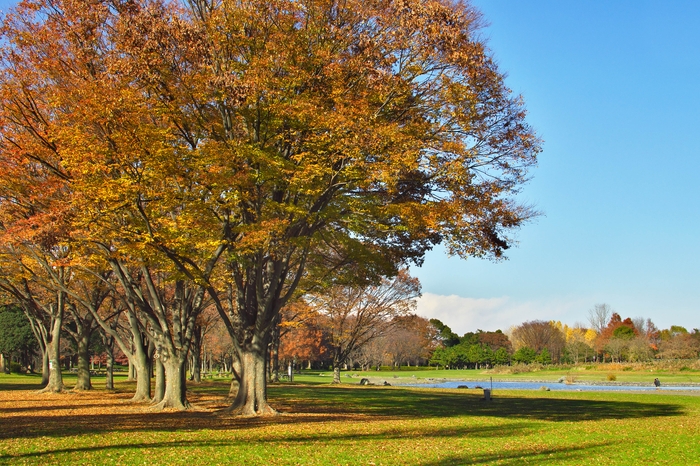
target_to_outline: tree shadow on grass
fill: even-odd
[[[313,413],[342,411],[348,413],[359,413],[394,416],[448,417],[459,416],[487,416],[550,421],[577,421],[678,416],[684,414],[682,405],[665,402],[656,402],[650,403],[634,401],[600,400],[575,398],[531,397],[506,396],[493,398],[489,401],[483,401],[481,394],[448,392],[432,390],[392,389],[369,387],[295,387],[295,389],[274,394],[281,400],[308,399],[314,402],[307,404],[299,403],[295,412],[308,412]]]
[[[264,452],[256,455],[259,460],[263,460],[260,454],[273,458],[277,447],[287,447],[294,442],[308,444],[311,450],[310,455],[332,444],[336,449],[346,443],[355,445],[364,443],[370,452],[376,441],[383,445],[389,440],[415,438],[418,434],[424,439],[435,439],[475,437],[491,438],[518,435],[527,435],[535,428],[526,423],[519,423],[506,429],[496,426],[476,428],[463,427],[421,428],[419,434],[412,429],[395,428],[371,433],[348,433],[344,432],[300,434],[283,430],[261,432],[257,438],[246,435],[225,440],[208,438],[204,440],[197,439],[160,441],[156,438],[151,442],[136,443],[127,440],[120,444],[56,448],[17,454],[0,454],[0,462],[13,462],[31,459],[38,459],[48,455],[53,459],[58,455],[66,455],[71,458],[89,459],[83,454],[94,454],[103,459],[108,456],[110,451],[124,453],[125,449],[135,450],[148,449],[150,459],[158,463],[158,457],[152,457],[154,450],[180,450],[184,452],[198,451],[202,454],[201,461],[217,463],[216,453],[222,453],[226,456],[238,456],[241,451],[259,449],[259,445],[264,444]],[[556,464],[565,459],[569,461],[586,458],[590,451],[614,445],[614,441],[583,442],[575,445],[542,447],[535,449],[527,447],[505,451],[482,453],[450,452],[434,460],[421,459],[416,464],[431,466],[444,465],[485,464],[497,461],[501,464],[518,464],[535,461],[539,464],[550,463]],[[414,464],[410,461],[402,460],[402,464]],[[324,463],[331,459],[326,457]]]
[[[575,397],[502,396],[485,403],[477,393],[375,387],[292,386],[271,388],[270,392],[271,404],[285,414],[274,417],[252,418],[235,417],[212,409],[225,407],[228,403],[223,396],[204,395],[192,392],[190,398],[196,406],[209,406],[209,410],[178,412],[153,412],[143,405],[125,403],[127,394],[114,395],[97,392],[90,394],[90,398],[75,397],[73,406],[68,399],[41,400],[35,407],[5,405],[0,438],[32,438],[41,436],[60,437],[103,432],[164,432],[208,430],[256,429],[260,426],[344,421],[353,422],[368,422],[385,420],[471,418],[508,418],[509,424],[498,427],[505,435],[516,435],[542,421],[566,422],[679,416],[684,414],[683,406],[657,400],[653,402],[606,400]],[[478,426],[471,430],[461,426],[443,428],[434,435],[465,435],[478,436],[480,432],[495,433]],[[319,439],[314,435],[300,440]],[[409,435],[424,435],[421,431]]]
[[[503,452],[495,454],[491,453],[467,454],[454,453],[433,461],[421,462],[421,466],[454,466],[484,464],[491,464],[496,461],[501,465],[540,464],[559,464],[564,461],[570,462],[575,461],[585,464],[590,455],[590,451],[612,445],[615,442],[597,442],[574,446],[544,448],[538,451],[518,450]]]
[[[40,383],[16,383],[12,384],[0,384],[0,392],[4,391],[27,390],[41,390],[44,386]]]

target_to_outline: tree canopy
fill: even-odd
[[[21,309],[15,306],[0,306],[0,353],[7,355],[14,353],[29,352],[34,351],[37,347],[37,343],[29,322]]]
[[[51,267],[77,267],[118,281],[114,288],[143,320],[142,326],[160,346],[176,398],[169,405],[185,408],[184,391],[174,382],[190,345],[195,321],[206,299],[212,299],[229,332],[242,363],[235,411],[248,414],[272,412],[266,402],[264,355],[282,307],[303,290],[342,279],[370,282],[394,275],[408,262],[420,263],[426,251],[441,241],[452,254],[500,259],[513,240],[512,232],[536,213],[513,200],[535,162],[541,143],[526,121],[523,100],[511,93],[480,35],[481,15],[467,3],[444,0],[364,1],[309,0],[255,0],[246,2],[137,0],[131,1],[24,0],[3,19],[0,55],[0,221],[6,264],[15,264],[23,251],[41,250]],[[62,299],[68,285],[53,281]],[[13,279],[18,283],[27,278],[18,272]]]

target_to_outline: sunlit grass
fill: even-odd
[[[270,387],[270,401],[282,414],[271,419],[235,418],[216,410],[227,406],[228,383],[222,380],[190,385],[188,396],[197,409],[190,412],[151,412],[147,406],[128,403],[132,386],[119,379],[116,393],[103,392],[99,379],[93,382],[98,389],[90,393],[36,394],[37,377],[0,375],[0,464],[225,464],[406,464],[411,465],[476,464],[696,464],[700,453],[700,397],[651,392],[646,394],[573,392],[497,391],[492,403],[483,401],[481,391],[296,384],[277,384]]]

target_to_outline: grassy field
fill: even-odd
[[[222,380],[190,385],[188,396],[197,409],[189,412],[152,412],[147,406],[128,403],[133,385],[119,378],[116,391],[109,393],[99,389],[87,393],[37,394],[38,376],[0,375],[0,464],[237,464],[256,465],[279,464],[452,465],[475,464],[700,464],[700,397],[665,393],[621,393],[497,391],[492,402],[481,401],[482,391],[383,387],[333,386],[318,382],[327,376],[306,375],[317,383],[276,384],[270,387],[271,403],[283,414],[262,419],[232,417],[217,410],[227,406],[228,384]],[[96,379],[93,384],[99,388],[103,381]]]

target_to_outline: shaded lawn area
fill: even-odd
[[[421,465],[498,464],[696,464],[700,455],[700,397],[657,394],[497,391],[492,402],[483,402],[481,391],[416,389],[389,387],[278,385],[270,387],[271,403],[283,413],[273,418],[236,418],[217,410],[227,406],[228,383],[210,382],[190,386],[189,397],[198,409],[190,412],[153,412],[146,406],[129,403],[131,385],[121,381],[116,392],[95,391],[88,393],[44,394],[21,389],[28,382],[0,380],[0,464],[20,463],[161,464],[402,464]]]

